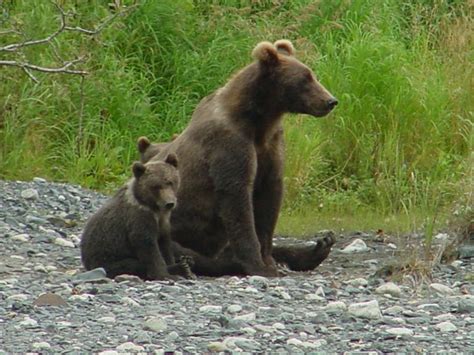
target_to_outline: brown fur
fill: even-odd
[[[137,146],[140,156],[140,160],[143,164],[147,162],[165,148],[169,144],[168,142],[162,143],[151,143],[147,137],[143,136],[137,140]],[[171,141],[174,141],[179,135],[177,134],[173,134]]]
[[[171,247],[169,215],[176,204],[176,195],[179,183],[179,177],[177,169],[177,157],[173,154],[168,154],[163,161],[156,161],[144,164],[137,162],[133,165],[133,171],[134,177],[124,186],[101,208],[90,218],[85,227],[81,242],[81,255],[83,263],[87,270],[102,266],[106,271],[108,276],[112,278],[123,273],[136,275],[144,279],[155,280],[170,278],[170,274],[178,274],[184,276],[189,276],[189,269],[182,263],[176,264]]]
[[[236,74],[225,86],[202,100],[196,109],[188,126],[178,138],[161,150],[154,159],[161,158],[170,152],[175,152],[179,158],[182,181],[178,193],[179,206],[173,213],[171,220],[172,238],[181,247],[189,248],[204,260],[197,260],[193,272],[214,275],[234,273],[243,274],[277,275],[272,245],[273,235],[281,205],[283,190],[284,147],[282,117],[287,112],[308,114],[317,117],[327,115],[337,103],[333,96],[316,80],[311,70],[294,57],[294,49],[290,42],[281,40],[274,45],[268,42],[259,43],[252,52],[255,61]],[[319,248],[301,249],[277,248],[274,254],[278,261],[286,262],[289,267],[298,270],[315,268],[327,255],[334,240],[330,238],[319,243]],[[305,261],[299,264],[299,256]],[[212,266],[207,258],[213,260]]]

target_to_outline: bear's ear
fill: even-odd
[[[137,143],[138,151],[143,154],[150,145],[151,144],[147,137],[141,136],[143,137],[138,138]]]
[[[176,155],[172,153],[169,153],[165,160],[166,164],[167,163],[174,166],[176,169],[178,166],[178,160]]]
[[[135,178],[137,179],[141,177],[144,174],[146,170],[146,166],[140,162],[135,162],[133,165],[132,170]]]
[[[257,44],[257,46],[253,49],[252,54],[253,58],[263,63],[270,65],[275,65],[279,62],[277,50],[274,45],[269,42],[264,41]]]
[[[274,44],[275,47],[279,53],[290,56],[294,56],[295,52],[295,50],[291,42],[288,40],[281,39],[281,40],[276,41]]]

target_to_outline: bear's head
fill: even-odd
[[[177,205],[177,193],[179,185],[178,162],[175,154],[171,153],[163,161],[157,160],[144,164],[140,162],[134,162],[132,169],[134,177],[132,186],[133,192],[133,196],[139,204],[148,208],[154,211],[170,211]]]
[[[309,114],[316,117],[326,116],[338,103],[337,99],[323,86],[319,83],[311,69],[295,58],[295,51],[291,42],[286,40],[278,40],[273,44],[269,42],[260,42],[254,49],[252,53],[257,62],[262,79],[269,84],[265,90],[269,88],[273,95],[272,99],[275,105],[278,105],[278,110],[285,112]]]

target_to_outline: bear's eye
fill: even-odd
[[[171,181],[166,181],[165,184],[167,186],[173,186],[173,182]]]
[[[314,78],[311,72],[306,72],[305,75],[305,80],[308,81],[312,82],[314,79]]]
[[[155,191],[158,191],[162,189],[162,186],[159,184],[155,184],[157,185],[153,185],[152,189]]]

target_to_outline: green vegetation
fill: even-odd
[[[29,179],[36,176],[75,183],[109,192],[128,177],[130,164],[137,156],[135,144],[137,137],[144,134],[156,141],[165,141],[185,127],[194,108],[201,98],[223,85],[231,74],[249,62],[251,49],[260,40],[291,39],[295,45],[299,58],[313,69],[321,81],[341,102],[333,114],[323,119],[300,116],[286,118],[287,155],[285,204],[278,228],[281,233],[307,233],[320,228],[380,228],[398,231],[423,227],[429,232],[444,222],[444,212],[456,202],[472,208],[472,170],[474,93],[473,6],[471,1],[455,0],[302,0],[298,1],[266,0],[253,1],[145,0],[131,14],[118,18],[98,35],[88,36],[73,32],[63,32],[48,45],[31,46],[24,50],[24,60],[49,67],[58,62],[57,56],[70,59],[86,53],[89,59],[78,67],[91,73],[82,80],[80,76],[35,73],[41,83],[35,83],[18,68],[0,66],[0,178]],[[59,13],[51,3],[41,0],[1,2],[0,32],[9,29],[21,30],[26,38],[14,33],[0,34],[0,47],[29,38],[39,38],[55,31],[59,25]],[[70,19],[73,25],[91,29],[114,10],[102,1],[61,1],[65,9],[77,13]],[[14,53],[0,52],[0,60],[17,59]]]

